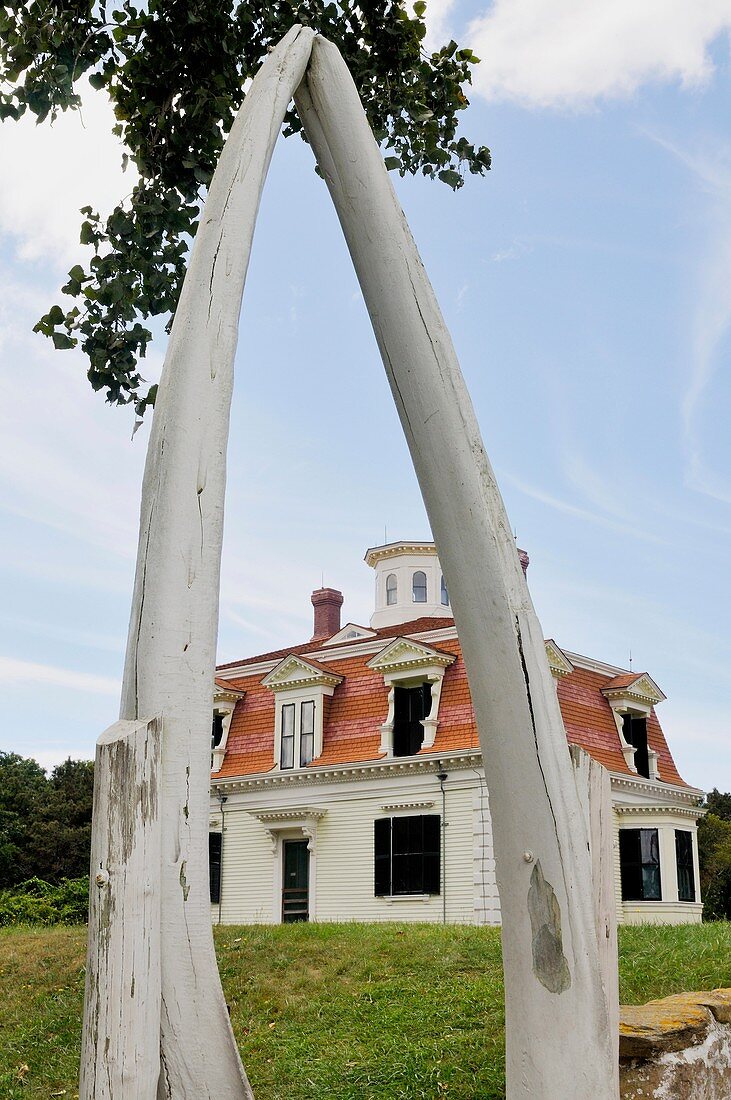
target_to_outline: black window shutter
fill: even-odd
[[[209,873],[210,901],[215,904],[220,903],[221,871],[222,834],[218,832],[209,832]]]
[[[440,863],[441,820],[439,815],[426,815],[422,818],[423,824],[423,887],[424,893],[433,894],[440,894]]]
[[[374,821],[374,892],[376,896],[386,896],[391,894],[391,818],[379,818]]]

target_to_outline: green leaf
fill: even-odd
[[[387,156],[384,160],[385,166],[389,171],[399,169],[401,166],[401,161],[398,157],[394,156]]]
[[[54,333],[52,335],[54,346],[57,350],[65,350],[70,349],[76,346],[76,341],[73,339],[62,333]]]
[[[89,76],[89,83],[91,87],[97,90],[101,90],[105,88],[106,84],[106,77],[101,73],[91,73]]]
[[[413,9],[418,18],[423,18],[427,6],[424,0],[417,0],[417,2],[413,4]]]

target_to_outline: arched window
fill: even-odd
[[[445,579],[442,574],[441,581],[441,601],[442,605],[449,606],[449,599],[448,592]]]
[[[422,571],[417,571],[413,574],[412,589],[412,598],[413,602],[427,602],[427,583],[426,574]]]
[[[397,604],[397,579],[395,574],[389,574],[386,579],[386,604],[389,606]]]

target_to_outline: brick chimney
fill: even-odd
[[[528,576],[527,575],[527,571],[529,564],[530,559],[526,551],[518,548],[518,554],[521,565],[524,575]]]
[[[341,607],[343,603],[343,596],[340,591],[330,588],[321,588],[313,592],[311,598],[314,609],[314,633],[311,641],[330,638],[341,629]]]

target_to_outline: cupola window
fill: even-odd
[[[397,604],[397,579],[396,575],[392,573],[387,576],[386,581],[386,604],[390,606]]]
[[[424,571],[419,570],[413,574],[412,587],[412,598],[413,602],[422,603],[427,603],[427,579]]]

